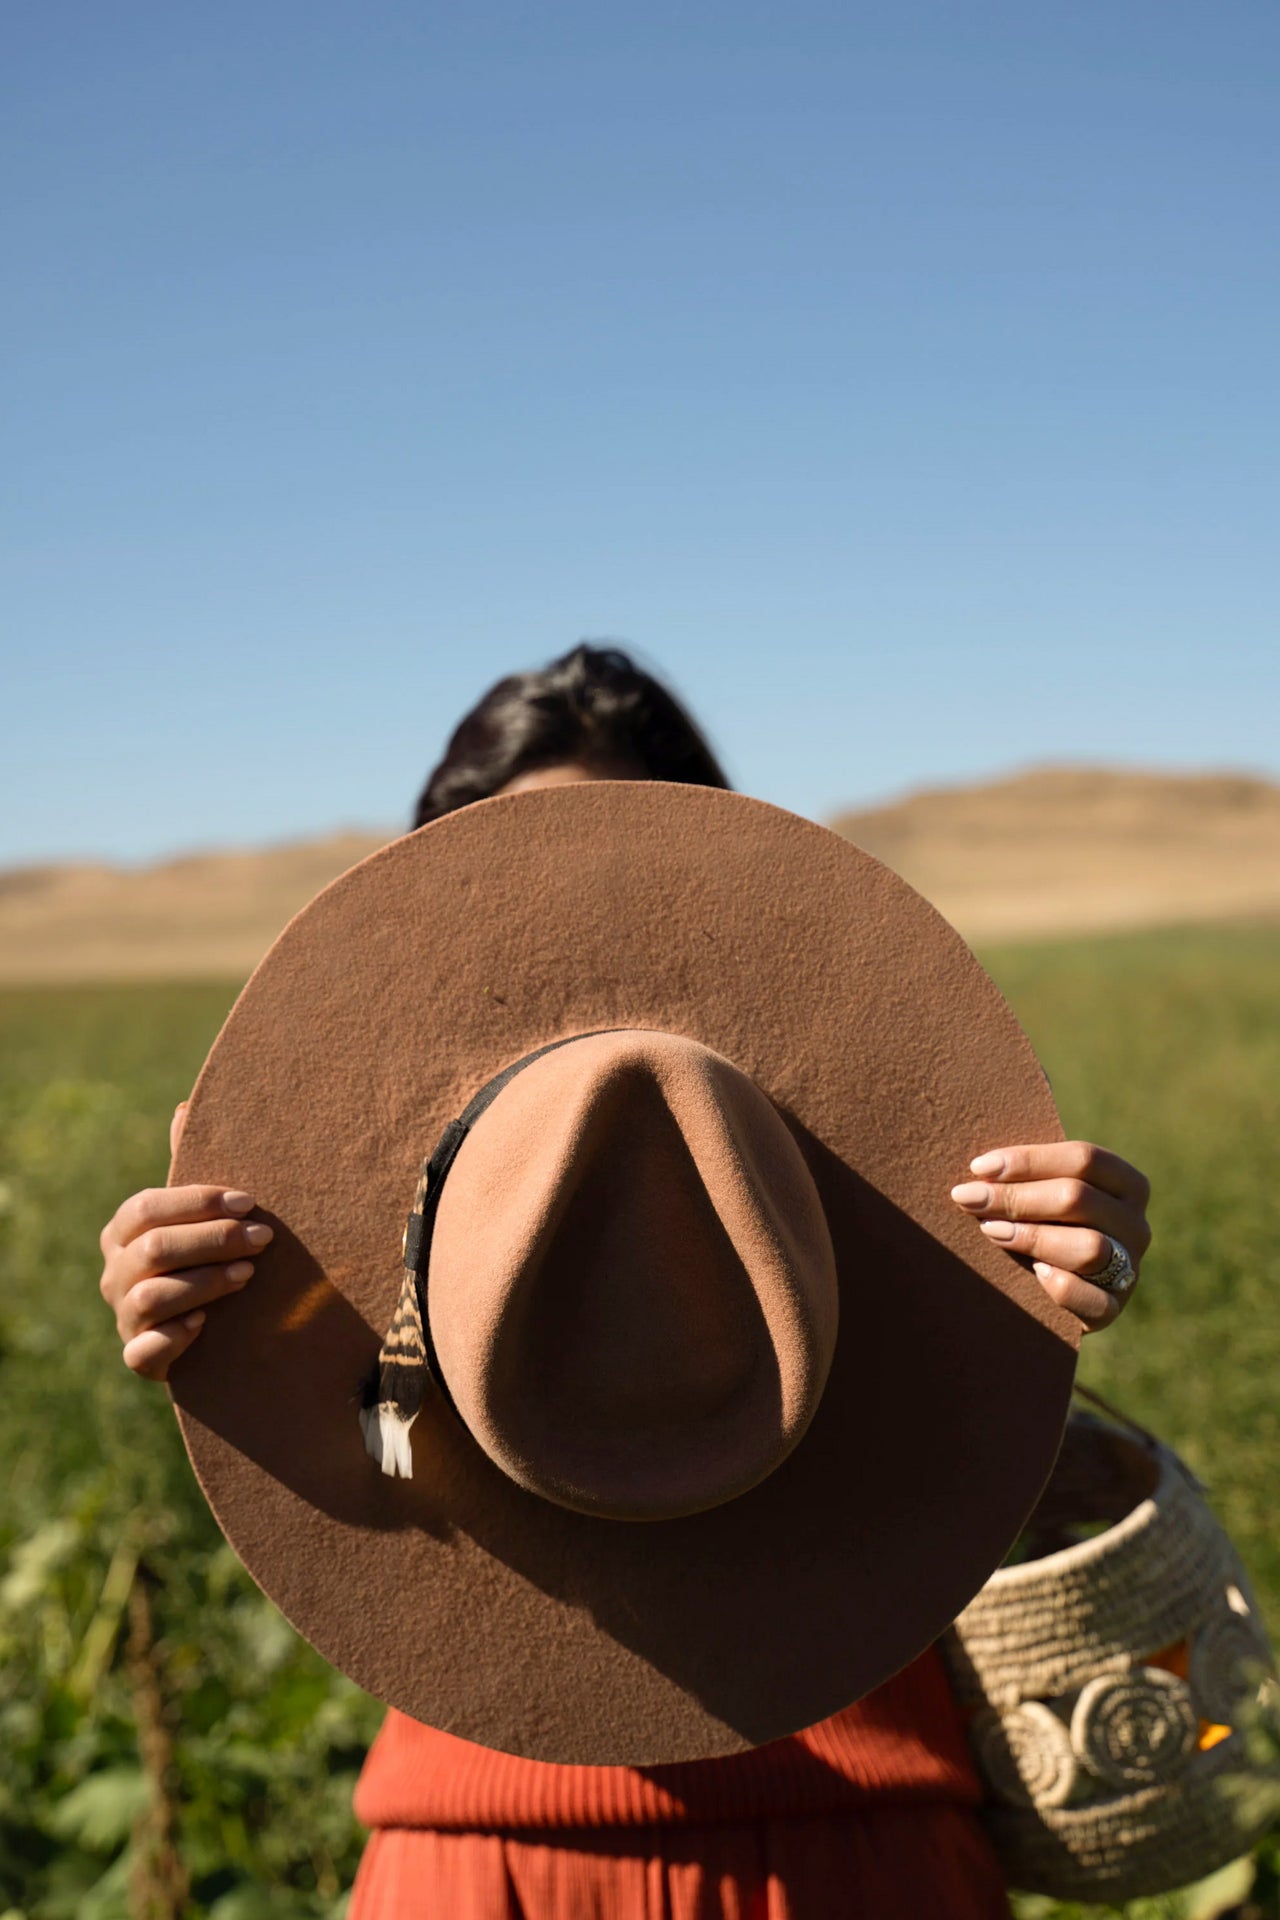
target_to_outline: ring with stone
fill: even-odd
[[[1091,1284],[1119,1298],[1125,1297],[1136,1284],[1137,1274],[1129,1253],[1122,1243],[1110,1236],[1106,1236],[1110,1251],[1109,1259],[1103,1269],[1095,1274],[1082,1275]]]

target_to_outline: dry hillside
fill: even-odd
[[[246,976],[283,926],[319,889],[382,843],[379,836],[352,833],[268,849],[197,854],[143,868],[102,865],[46,865],[0,871],[0,982],[227,977]]]
[[[1280,914],[1280,786],[1262,780],[1224,775],[1179,777],[1103,770],[1049,769],[979,786],[917,793],[894,805],[842,817],[836,829],[899,871],[973,940]],[[31,867],[0,872],[0,982],[169,978],[246,975],[282,926],[321,886],[380,844],[378,836],[352,833],[274,849],[200,854],[145,868],[79,865]]]
[[[1280,914],[1280,784],[1231,774],[1180,776],[1097,769],[1049,768],[978,786],[918,792],[891,806],[841,817],[833,826],[901,873],[972,941],[1033,936]]]

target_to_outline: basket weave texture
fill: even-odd
[[[1076,1413],[1062,1457],[1028,1532],[1032,1551],[1058,1539],[1069,1541],[997,1572],[957,1621],[942,1645],[988,1796],[986,1819],[1011,1886],[1064,1899],[1120,1902],[1185,1886],[1249,1850],[1266,1821],[1240,1782],[1256,1775],[1242,1730],[1268,1688],[1275,1664],[1244,1568],[1190,1472],[1171,1450],[1154,1441],[1135,1439],[1090,1414]],[[1072,1539],[1076,1527],[1110,1520],[1093,1538]]]

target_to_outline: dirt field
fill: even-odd
[[[1112,770],[1042,769],[992,784],[917,793],[894,805],[837,819],[836,828],[904,875],[973,941],[1015,940],[1169,924],[1280,916],[1280,785],[1241,776],[1165,776]],[[146,868],[78,865],[31,867],[0,872],[0,983],[150,980],[245,976],[288,919],[324,884],[380,844],[378,835],[345,834],[274,849],[204,853]]]

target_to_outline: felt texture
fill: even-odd
[[[277,1233],[246,1290],[222,1302],[170,1380],[191,1458],[216,1517],[252,1575],[321,1652],[373,1693],[439,1729],[529,1758],[588,1764],[655,1764],[734,1753],[815,1723],[871,1690],[935,1639],[1001,1560],[1049,1474],[1064,1423],[1080,1328],[948,1198],[973,1156],[998,1144],[1062,1137],[1046,1081],[1010,1011],[957,934],[895,875],[832,833],[740,795],[663,784],[602,782],[498,798],[462,810],[386,848],[335,882],[289,925],[245,989],[199,1077],[171,1178],[246,1188]],[[414,1479],[388,1480],[363,1450],[355,1403],[397,1302],[404,1220],[420,1160],[474,1093],[505,1065],[556,1039],[609,1029],[651,1030],[699,1042],[751,1079],[786,1122],[820,1198],[836,1261],[840,1323],[825,1389],[807,1432],[777,1469],[740,1497],[690,1517],[634,1522],[571,1511],[517,1485],[436,1395],[413,1429]]]
[[[485,1453],[522,1487],[575,1509],[622,1519],[668,1518],[703,1510],[745,1492],[775,1469],[801,1438],[818,1406],[834,1350],[839,1309],[834,1255],[817,1188],[782,1118],[748,1077],[709,1049],[682,1037],[646,1031],[586,1036],[536,1060],[507,1085],[464,1142],[443,1189],[431,1251],[428,1312],[437,1361],[459,1414]]]

